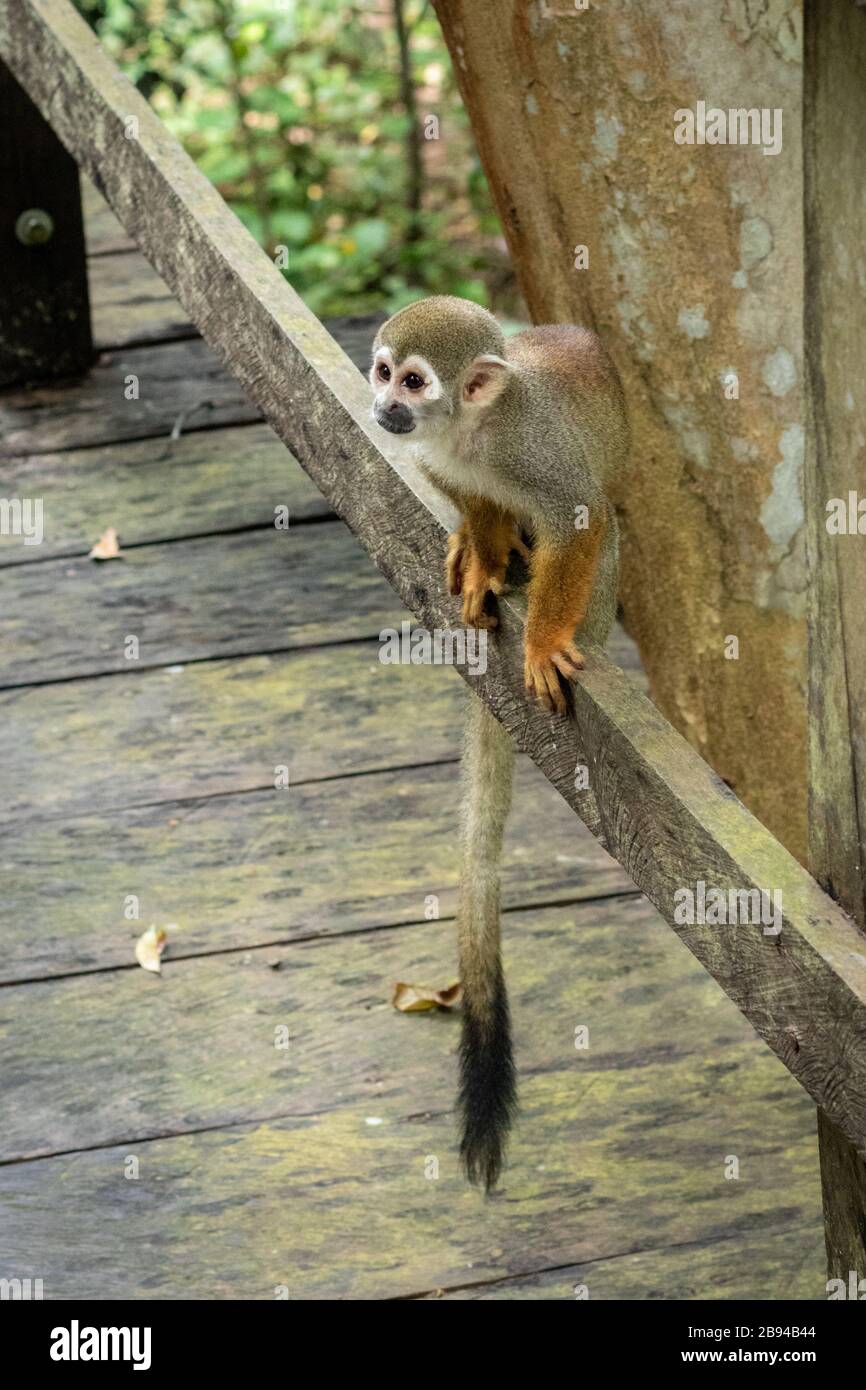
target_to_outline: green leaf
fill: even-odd
[[[381,253],[388,245],[390,238],[390,230],[387,222],[382,218],[367,218],[347,227],[343,235],[346,240],[354,242],[357,248],[358,253],[366,257],[372,257]]]
[[[249,168],[249,162],[245,152],[227,150],[221,147],[217,147],[204,153],[199,161],[201,169],[215,184],[236,182],[246,176]]]
[[[308,212],[296,209],[282,209],[272,215],[271,224],[275,236],[291,245],[300,246],[307,242],[312,233],[313,225],[313,219]]]

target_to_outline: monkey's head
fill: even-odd
[[[496,319],[480,305],[452,296],[435,296],[409,304],[382,325],[374,341],[370,381],[374,392],[373,419],[392,434],[441,432],[455,422],[463,411],[480,412],[494,401],[507,382],[510,367],[505,358],[505,340]]]

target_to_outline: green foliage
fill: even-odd
[[[316,313],[324,316],[384,308],[391,311],[424,294],[447,292],[490,303],[489,284],[502,277],[503,246],[437,22],[425,0],[177,0],[77,0],[78,6],[116,60],[268,252],[288,260],[287,277]],[[394,6],[399,3],[405,16],[412,93],[401,84],[401,58]],[[434,129],[431,117],[439,121],[439,138],[424,139],[423,131]],[[413,130],[421,162],[412,159]],[[415,121],[407,106],[416,101]]]

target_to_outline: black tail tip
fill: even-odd
[[[504,1162],[506,1143],[506,1136],[488,1132],[483,1134],[472,1133],[471,1127],[465,1127],[460,1152],[464,1171],[470,1183],[483,1188],[485,1195],[489,1195],[498,1183]]]
[[[495,1187],[501,1175],[509,1131],[517,1107],[515,1070],[512,1053],[509,1016],[504,982],[500,980],[497,985],[492,1010],[484,1026],[480,1023],[468,1000],[464,999],[463,1028],[460,1051],[461,1075],[459,1106],[462,1124],[461,1157],[467,1178],[488,1193]]]

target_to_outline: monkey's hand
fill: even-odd
[[[557,714],[566,714],[568,706],[560,677],[571,681],[585,665],[584,657],[571,640],[549,646],[532,643],[527,638],[524,669],[526,690],[547,709]]]
[[[472,543],[471,537],[461,528],[449,538],[446,566],[446,574],[449,590],[452,595],[463,595],[461,620],[465,625],[489,629],[495,628],[498,624],[497,615],[485,612],[488,593],[500,594],[504,587],[506,564],[492,565],[488,560],[486,564]]]
[[[515,528],[509,528],[495,537],[485,536],[482,544],[478,543],[465,521],[449,538],[446,560],[446,575],[449,591],[452,595],[462,595],[463,601],[461,621],[468,626],[492,629],[498,625],[498,617],[485,611],[488,594],[500,595],[505,589],[505,576],[511,551],[516,550],[528,564],[530,554]]]

